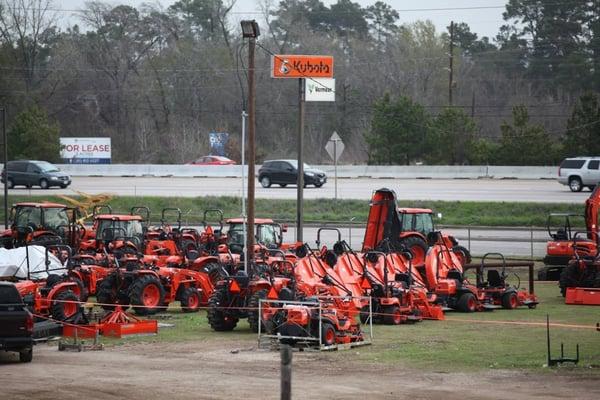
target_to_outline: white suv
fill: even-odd
[[[576,157],[574,158],[567,158],[561,162],[558,172],[558,182],[565,185],[568,185],[571,191],[576,192],[580,192],[584,187],[588,187],[591,191],[600,181],[600,157]]]

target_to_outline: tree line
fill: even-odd
[[[571,0],[508,0],[503,16],[505,21],[495,38],[479,37],[467,24],[457,21],[440,33],[430,21],[403,23],[403,15],[381,0],[365,8],[349,0],[340,0],[328,6],[319,0],[264,0],[256,17],[261,27],[256,56],[258,159],[295,156],[298,91],[296,80],[275,80],[270,77],[271,54],[328,54],[335,58],[336,103],[307,103],[305,136],[307,162],[330,163],[324,148],[333,131],[338,131],[347,147],[341,162],[354,163],[403,164],[421,162],[429,164],[458,164],[555,165],[564,156],[600,154],[600,6],[597,1]],[[208,132],[229,132],[228,156],[240,160],[242,111],[247,105],[247,48],[232,12],[235,0],[180,0],[165,9],[158,5],[127,6],[91,1],[81,10],[66,10],[50,0],[1,0],[0,5],[0,105],[8,109],[9,149],[10,158],[39,158],[58,162],[58,136],[112,137],[113,162],[150,163],[183,163],[209,152]],[[448,75],[452,53],[452,83]]]

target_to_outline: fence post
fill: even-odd
[[[282,345],[280,352],[281,360],[281,400],[291,400],[291,390],[292,368],[292,350],[290,345]]]

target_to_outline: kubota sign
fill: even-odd
[[[333,78],[333,56],[306,55],[274,55],[272,58],[272,78]]]

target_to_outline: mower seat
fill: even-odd
[[[447,275],[448,279],[451,279],[456,280],[462,283],[464,281],[464,277],[462,273],[460,271],[453,269],[455,270],[450,270]]]
[[[250,279],[246,273],[242,271],[238,271],[238,273],[232,278],[238,283],[241,288],[244,288],[248,286]]]
[[[503,279],[502,279],[498,270],[493,269],[489,269],[487,273],[487,281],[489,286],[492,287],[500,287],[504,286],[504,284]]]

